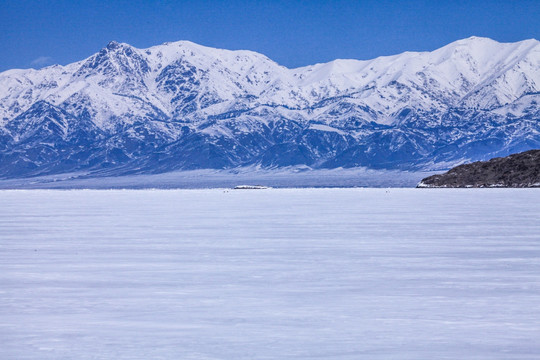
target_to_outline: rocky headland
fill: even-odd
[[[419,183],[417,187],[422,188],[446,188],[513,187],[521,188],[528,187],[540,187],[540,150],[532,150],[503,157],[494,158],[488,161],[480,161],[455,167],[443,174],[435,175],[425,178]]]

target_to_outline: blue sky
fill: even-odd
[[[85,58],[96,52],[112,40],[128,43],[136,47],[143,48],[169,41],[188,40],[207,46],[231,49],[247,49],[259,52],[288,67],[295,67],[342,58],[370,59],[382,55],[390,55],[409,50],[414,51],[432,50],[456,40],[474,35],[489,37],[502,42],[509,42],[532,38],[540,39],[540,0],[490,1],[424,1],[420,0],[400,1],[372,0],[364,1],[238,1],[169,1],[165,0],[95,1],[0,0],[0,71],[12,68],[40,67],[54,63],[65,64]]]

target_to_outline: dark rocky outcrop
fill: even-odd
[[[442,187],[451,188],[476,187],[540,187],[540,150],[532,150],[515,154],[505,157],[494,158],[488,161],[482,161],[461,165],[454,168],[443,174],[435,175],[425,178],[419,183],[417,187],[424,188],[438,188]]]

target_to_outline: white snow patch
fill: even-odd
[[[318,130],[320,131],[333,132],[337,133],[341,135],[345,135],[347,134],[343,131],[333,127],[321,124],[311,124],[310,127],[310,129]]]

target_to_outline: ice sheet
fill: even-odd
[[[534,189],[292,189],[238,190],[215,189],[211,190],[34,191],[0,191],[0,359],[435,359],[539,359],[540,353],[540,190]]]

